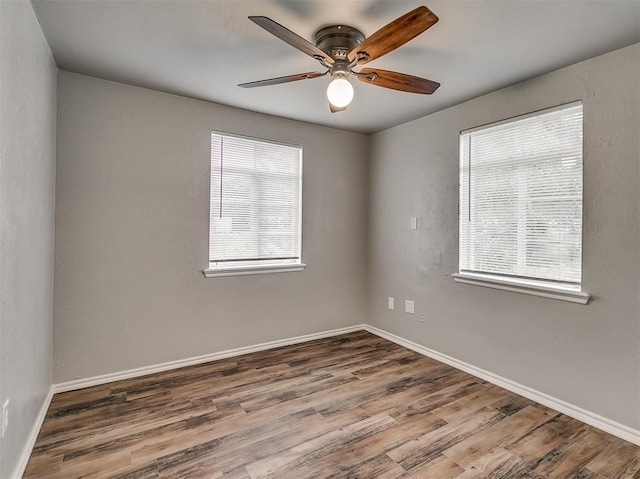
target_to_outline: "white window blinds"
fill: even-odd
[[[301,264],[301,205],[302,149],[296,146],[220,133],[211,132],[211,182],[209,256],[209,269],[223,269],[236,267]]]
[[[581,281],[582,232],[582,103],[575,103],[462,132],[460,138],[460,247],[459,251],[460,273],[497,276],[533,283],[553,283],[560,287],[579,290]]]

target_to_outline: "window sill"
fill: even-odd
[[[301,271],[305,269],[306,264],[288,264],[286,265],[252,266],[247,266],[221,269],[223,268],[215,269],[207,269],[203,271],[206,278],[230,276],[247,275],[289,272]]]
[[[571,291],[566,289],[524,284],[500,279],[487,278],[466,274],[454,273],[452,276],[456,282],[514,292],[527,294],[586,305],[590,298],[590,294],[580,291]]]

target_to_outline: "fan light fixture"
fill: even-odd
[[[402,73],[385,70],[359,67],[384,55],[403,45],[438,22],[438,17],[425,6],[420,6],[394,20],[368,37],[355,28],[347,25],[331,25],[323,27],[315,33],[313,44],[268,17],[251,15],[249,19],[268,32],[319,62],[325,71],[313,71],[239,84],[243,88],[259,87],[322,77],[329,74],[333,78],[327,88],[328,107],[332,113],[344,111],[354,98],[354,88],[347,78],[353,76],[359,81],[398,91],[422,94],[432,94],[440,86],[438,82]]]
[[[336,75],[327,88],[327,97],[329,101],[334,107],[341,108],[345,108],[350,104],[353,99],[354,93],[353,85],[343,76]]]

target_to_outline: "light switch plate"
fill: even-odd
[[[388,297],[388,309],[390,310],[394,310],[394,298],[392,297]]]
[[[410,217],[410,224],[409,228],[412,230],[417,230],[417,217]]]
[[[9,406],[10,400],[6,399],[2,406],[2,416],[1,418],[0,437],[4,437],[5,434],[8,427],[9,421]]]

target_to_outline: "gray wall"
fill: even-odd
[[[55,383],[113,372],[362,323],[364,319],[366,292],[367,176],[368,138],[362,135],[291,121],[60,71],[58,95],[58,155],[56,211],[55,307],[54,317]],[[205,279],[201,271],[207,267],[209,202],[210,129],[303,144],[303,260],[308,266],[304,272],[298,272]]]
[[[535,78],[375,135],[372,140],[369,286],[370,322],[378,327],[636,429],[640,427],[640,301],[640,162],[639,158],[640,104],[640,44],[636,45]],[[584,195],[583,288],[594,295],[591,304],[584,306],[538,297],[455,283],[449,275],[458,269],[458,139],[460,130],[579,99],[584,100]],[[402,300],[415,299],[416,317],[402,312]],[[418,216],[418,231],[408,231],[409,216]],[[387,295],[396,297],[396,311],[386,310]]]
[[[0,442],[0,478],[12,477],[40,409],[51,385],[52,342],[54,218],[56,68],[30,3],[25,1],[0,1],[0,287],[0,404],[9,398],[9,425],[6,435]]]

